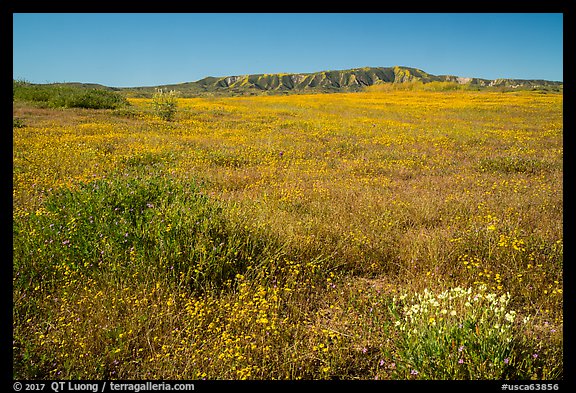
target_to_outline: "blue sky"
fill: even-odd
[[[467,77],[563,80],[563,17],[562,13],[444,14],[359,14],[322,13],[222,14],[95,14],[39,14],[23,13],[13,15],[13,77],[35,83],[74,82],[98,83],[116,87],[147,86],[196,81],[205,77],[268,73],[303,73],[327,70],[337,70],[369,66],[384,67],[399,65],[418,68],[435,75],[449,74]]]

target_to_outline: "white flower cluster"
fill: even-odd
[[[501,335],[510,336],[510,330],[516,318],[516,311],[507,309],[511,298],[509,293],[499,295],[487,292],[487,287],[483,285],[473,289],[456,287],[436,294],[426,288],[423,293],[418,293],[411,295],[403,295],[392,300],[396,306],[400,301],[403,306],[398,310],[399,317],[395,324],[401,331],[406,331],[408,335],[418,334],[418,331],[434,329],[441,333],[456,326],[460,327],[464,324],[475,327],[477,335],[480,330],[484,336]]]

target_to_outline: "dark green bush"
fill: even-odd
[[[102,109],[114,109],[129,105],[126,99],[115,92],[100,89],[55,85],[37,85],[19,81],[14,81],[13,86],[13,99],[16,101],[27,101],[41,104],[43,106],[54,108],[79,108]]]
[[[13,118],[13,128],[21,128],[26,126],[23,120],[19,118]]]
[[[18,286],[41,280],[45,286],[55,285],[66,277],[59,277],[59,271],[82,271],[85,276],[108,274],[121,278],[139,272],[144,276],[184,286],[196,291],[220,286],[240,273],[250,264],[269,261],[279,251],[279,246],[260,236],[250,234],[244,229],[226,219],[222,207],[202,194],[195,184],[162,178],[137,177],[126,179],[121,177],[100,180],[80,185],[74,189],[62,189],[49,196],[44,204],[45,214],[32,214],[25,219],[16,219],[14,225],[14,238],[19,240],[14,243],[15,268],[22,273]],[[35,236],[23,236],[32,232]]]
[[[494,157],[490,158],[486,158],[481,160],[478,167],[481,172],[491,172],[514,173],[536,173],[547,170],[549,169],[547,164],[541,160],[529,158],[517,157]]]
[[[152,98],[152,105],[155,115],[162,119],[166,121],[173,121],[175,117],[177,109],[177,98],[179,94],[177,91],[170,91],[166,92],[159,88]]]

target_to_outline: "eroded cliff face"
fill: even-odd
[[[321,89],[349,91],[355,91],[360,89],[364,86],[370,86],[374,84],[394,82],[398,83],[421,79],[432,80],[431,76],[420,70],[401,67],[370,67],[356,69],[336,71],[326,71],[304,74],[268,74],[232,76],[221,78],[206,78],[197,82],[206,87],[241,89],[276,90],[298,90]]]
[[[520,87],[540,87],[562,85],[562,82],[556,82],[537,80],[498,79],[494,80],[448,75],[435,75],[429,74],[422,70],[408,67],[396,66],[392,67],[368,67],[334,71],[324,71],[313,73],[281,74],[264,74],[233,76],[219,78],[209,77],[196,82],[205,91],[220,91],[224,89],[228,89],[233,92],[248,91],[305,91],[309,90],[330,91],[357,91],[366,86],[385,83],[402,83],[420,81],[424,83],[435,82],[455,82],[461,84],[468,84],[483,87],[493,86]]]
[[[122,91],[138,96],[151,96],[157,88],[179,91],[185,96],[222,95],[270,94],[277,93],[284,94],[294,92],[349,92],[360,91],[365,87],[379,84],[420,82],[424,83],[437,82],[449,82],[476,87],[503,87],[515,89],[529,88],[527,89],[550,88],[558,90],[562,88],[563,82],[539,80],[499,79],[494,80],[450,75],[433,75],[419,69],[400,66],[392,67],[368,67],[345,70],[325,71],[310,73],[298,73],[258,74],[203,78],[195,82],[157,86],[125,88],[113,88],[102,86],[100,88]]]

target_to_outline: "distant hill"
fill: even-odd
[[[559,90],[563,88],[563,82],[540,80],[499,79],[493,80],[477,78],[467,78],[450,75],[433,75],[419,69],[407,67],[395,66],[393,67],[368,67],[334,71],[323,71],[311,73],[276,74],[259,74],[221,77],[209,77],[193,82],[155,86],[122,88],[115,88],[92,84],[73,83],[74,85],[90,88],[99,88],[121,92],[131,96],[150,96],[158,88],[178,91],[185,97],[213,95],[246,95],[326,92],[354,92],[359,91],[368,86],[390,83],[420,82],[424,83],[437,82],[450,82],[468,86],[472,88],[544,89],[551,90]]]

